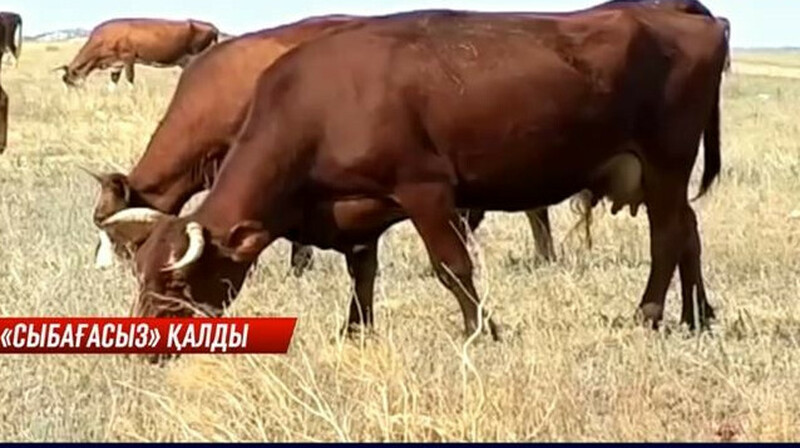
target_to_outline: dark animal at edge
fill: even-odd
[[[0,12],[0,61],[7,50],[12,54],[16,62],[18,63],[22,47],[22,20],[20,15],[12,12]],[[0,80],[0,155],[4,152],[7,146],[8,122],[8,115],[9,101],[8,96],[2,86],[2,82]]]

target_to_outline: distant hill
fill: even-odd
[[[800,47],[792,46],[784,46],[782,47],[733,47],[733,51],[756,52],[782,53],[783,52],[792,53],[800,51]]]
[[[48,32],[40,34],[35,36],[25,37],[25,40],[36,42],[56,42],[79,38],[87,38],[91,31],[79,28],[74,29],[67,29]]]

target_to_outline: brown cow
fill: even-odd
[[[377,260],[377,237],[392,224],[409,217],[424,241],[439,278],[458,299],[468,334],[479,328],[482,315],[472,277],[472,263],[462,241],[456,208],[515,211],[553,204],[586,189],[619,205],[646,205],[650,224],[652,266],[640,309],[644,318],[656,325],[663,317],[665,295],[677,266],[681,274],[684,323],[704,325],[714,313],[706,300],[701,273],[700,242],[695,215],[687,199],[690,175],[704,135],[705,167],[700,193],[705,192],[719,173],[719,89],[728,46],[723,25],[715,20],[660,11],[626,9],[544,17],[445,11],[419,11],[366,21],[308,42],[284,56],[260,77],[248,117],[207,198],[192,215],[180,218],[150,212],[144,220],[140,210],[125,210],[103,223],[110,228],[122,226],[143,243],[134,257],[141,290],[133,313],[143,316],[192,315],[199,306],[220,314],[244,281],[246,273],[263,249],[280,237],[344,252],[359,302],[351,308],[349,323],[372,324],[372,290]]]
[[[134,80],[134,63],[158,67],[186,66],[190,60],[218,41],[218,30],[211,24],[195,20],[179,21],[156,19],[116,19],[102,23],[93,30],[87,41],[70,64],[58,68],[64,71],[62,79],[68,86],[75,86],[84,81],[91,72],[97,69],[111,69],[111,80],[116,86],[124,68],[128,82],[132,84]]]
[[[296,23],[252,33],[220,43],[199,57],[182,74],[168,109],[151,138],[143,156],[128,175],[117,173],[94,175],[101,185],[101,192],[94,211],[94,220],[97,225],[116,212],[129,207],[150,207],[165,213],[176,214],[192,195],[211,185],[220,164],[243,121],[259,74],[287,51],[327,30],[350,22],[355,18],[347,16],[327,16],[307,19]],[[101,235],[101,243],[97,251],[97,266],[109,265],[114,254],[110,252],[111,243],[121,241],[113,235]],[[303,266],[300,260],[308,255],[310,250],[294,245],[295,267]],[[117,253],[124,256],[130,251],[123,247],[115,247]]]
[[[9,50],[17,63],[20,55],[22,44],[22,20],[19,14],[9,12],[0,12],[0,62],[6,50]],[[4,152],[7,146],[8,112],[9,102],[8,97],[0,81],[0,155]]]

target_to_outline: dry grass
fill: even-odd
[[[405,223],[383,237],[377,296],[377,333],[363,342],[335,339],[349,300],[349,284],[341,256],[324,252],[313,271],[301,280],[288,276],[288,244],[282,242],[270,248],[232,310],[233,315],[299,316],[298,328],[289,356],[187,356],[162,369],[112,356],[5,356],[0,359],[0,438],[7,440],[587,440],[800,440],[800,256],[800,221],[787,219],[800,205],[800,81],[735,74],[726,80],[724,112],[724,174],[710,195],[695,204],[701,221],[707,286],[721,318],[711,333],[696,338],[677,327],[679,300],[674,287],[668,295],[668,331],[653,333],[635,326],[632,316],[647,278],[649,258],[645,218],[598,216],[594,229],[596,247],[588,253],[577,239],[563,240],[575,218],[566,204],[557,208],[554,226],[564,254],[556,265],[539,267],[527,263],[534,246],[523,216],[494,214],[476,235],[481,250],[480,285],[507,336],[503,344],[481,339],[465,348],[457,303],[425,270],[427,262],[420,240]],[[4,84],[11,98],[10,148],[0,159],[0,315],[125,315],[135,286],[126,266],[103,272],[91,268],[95,234],[89,218],[96,191],[93,181],[78,170],[80,164],[98,169],[129,168],[141,154],[172,93],[177,71],[139,70],[139,86],[106,92],[107,75],[95,75],[84,91],[67,93],[49,69],[70,59],[77,45],[57,49],[31,44],[25,48],[20,68],[3,70]]]

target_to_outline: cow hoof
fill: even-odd
[[[498,342],[502,342],[500,327],[499,325],[495,323],[493,319],[490,318],[485,320],[483,325],[481,335],[486,335],[487,333],[491,336],[493,341]],[[466,339],[470,339],[476,334],[477,330],[477,326],[470,325],[466,329],[464,335]]]
[[[646,303],[641,306],[640,310],[641,316],[646,323],[652,323],[654,329],[657,329],[659,324],[663,317],[663,306],[658,304],[652,303]]]
[[[716,319],[716,315],[712,307],[706,304],[697,321],[693,311],[690,316],[689,314],[682,316],[682,323],[687,325],[690,331],[695,331],[699,328],[700,331],[705,331],[710,330],[711,322]]]
[[[489,325],[490,332],[494,341],[497,342],[502,342],[503,340],[501,334],[501,330],[500,325],[494,322],[495,321],[491,319],[490,318],[488,323]]]
[[[343,341],[349,341],[353,342],[360,341],[365,341],[375,335],[374,329],[372,326],[353,322],[355,323],[346,323],[341,329],[339,333],[339,339]],[[334,338],[332,342],[336,342],[337,338]]]

